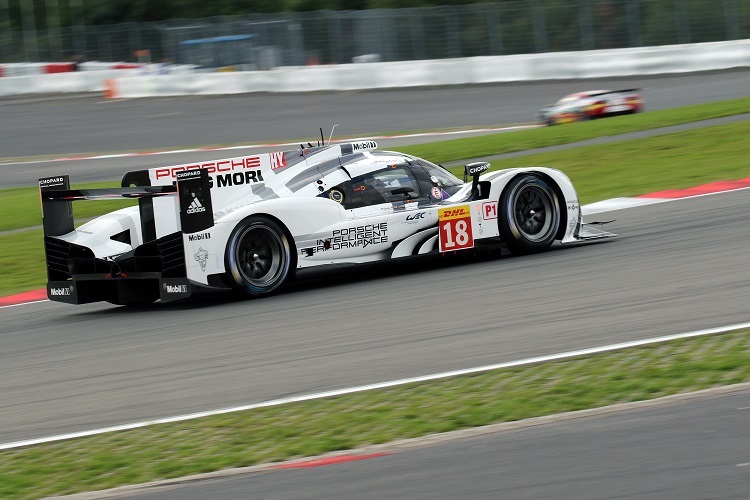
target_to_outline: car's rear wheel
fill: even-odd
[[[252,296],[268,295],[280,287],[293,271],[295,265],[293,247],[289,237],[283,227],[273,219],[263,216],[251,216],[244,220],[235,228],[230,237],[226,248],[225,261],[228,278],[232,287],[241,293]]]
[[[504,242],[513,253],[525,254],[538,252],[547,249],[554,241],[559,229],[561,219],[558,198],[553,188],[543,179],[535,175],[522,175],[513,179],[506,188],[500,198],[501,216],[498,220],[500,234]]]

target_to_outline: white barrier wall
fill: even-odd
[[[561,79],[573,79],[692,72],[750,66],[750,39],[709,43],[577,52],[551,53],[420,61],[382,62],[328,66],[283,67],[268,71],[228,73],[195,73],[188,78],[169,76],[138,76],[117,78],[113,96],[129,98],[134,97],[200,94],[228,94],[254,92],[300,92],[378,88],[398,88],[422,86]]]
[[[123,70],[68,73],[0,78],[0,96],[22,93],[57,92],[90,92],[104,90],[106,79],[112,79],[107,86],[107,96],[127,98],[155,96],[228,94],[256,92],[301,92],[379,88],[399,88],[421,86],[564,79],[575,79],[690,72],[745,67],[750,67],[750,40],[742,40],[679,45],[589,51],[478,57],[457,59],[366,63],[323,66],[281,67],[268,71],[217,73],[194,73],[190,67],[170,70],[170,74],[143,74],[144,70],[125,70],[129,76],[124,76]]]
[[[23,76],[10,76],[0,77],[0,96],[18,95],[23,94],[101,92],[105,89],[105,81],[129,75],[158,74],[165,71],[164,67],[157,64],[151,65],[143,65],[137,68],[105,69],[98,69],[107,66],[112,67],[114,63],[99,63],[91,62],[86,64],[85,69],[80,71],[46,74],[36,74],[32,72],[44,65],[40,64],[28,64],[29,68],[22,69],[27,73]],[[171,75],[182,75],[193,72],[194,66],[190,65],[173,65],[168,68]]]
[[[31,75],[0,78],[0,96],[27,94],[48,93],[100,92],[104,90],[104,84],[106,80],[122,76],[122,72],[131,70],[107,70],[103,71],[69,72],[65,73]]]

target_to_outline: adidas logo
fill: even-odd
[[[205,208],[200,202],[197,198],[194,198],[193,202],[191,203],[186,211],[187,214],[192,214],[196,213],[205,212]]]

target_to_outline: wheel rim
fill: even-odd
[[[517,228],[520,234],[526,239],[533,242],[546,240],[553,229],[553,222],[554,214],[553,201],[549,194],[543,189],[534,185],[530,185],[522,188],[517,194],[514,205],[514,214]]]
[[[280,237],[270,228],[264,225],[256,225],[247,228],[240,236],[236,251],[236,258],[237,266],[243,279],[249,284],[258,287],[266,287],[273,284],[277,280],[284,268],[286,257],[284,250],[284,244]]]

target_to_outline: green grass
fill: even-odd
[[[308,456],[490,424],[652,398],[730,384],[750,381],[750,331],[744,331],[684,340],[551,363],[521,367],[324,399],[174,423],[0,452],[0,498],[33,498],[92,490]]]
[[[0,190],[0,198],[4,201],[0,208],[0,232],[42,225],[41,204],[38,187],[24,187],[22,188],[9,188]],[[137,201],[130,199],[121,200],[87,201],[76,202],[74,206],[74,213],[77,219],[85,219],[101,215],[128,206],[137,205]],[[88,183],[72,186],[76,189],[118,187],[118,182],[111,182]]]
[[[535,129],[452,140],[442,142],[400,147],[399,151],[427,159],[433,162],[444,163],[465,159],[481,157],[571,143],[594,138],[646,130],[728,116],[750,113],[750,97],[732,100],[650,112],[634,115],[616,117],[599,120]]]
[[[43,240],[43,233],[41,228],[20,233],[0,235],[0,269],[3,269],[3,274],[0,280],[0,296],[6,296],[11,294],[34,289],[44,288],[47,279]]]

